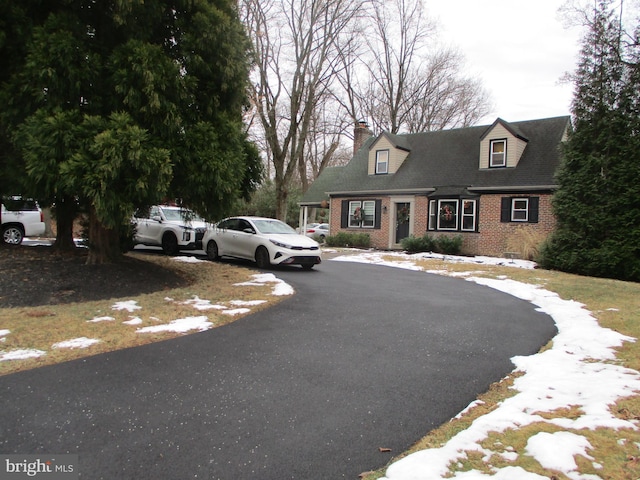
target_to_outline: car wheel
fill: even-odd
[[[267,249],[263,246],[260,246],[256,251],[255,256],[255,260],[259,269],[265,269],[269,268],[270,264],[269,254]]]
[[[325,241],[325,235],[320,235],[320,239],[321,243],[324,243]]]
[[[10,225],[3,228],[3,239],[5,243],[13,245],[17,245],[21,244],[24,237],[24,234],[21,228],[17,226]]]
[[[217,243],[215,241],[211,240],[212,241],[209,241],[206,247],[206,253],[209,260],[216,261],[220,259],[219,255]]]
[[[178,247],[178,242],[176,237],[172,232],[168,232],[163,235],[162,240],[162,248],[164,253],[168,255],[173,255],[177,254],[179,250]]]

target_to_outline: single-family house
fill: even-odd
[[[382,249],[400,249],[402,239],[410,235],[462,235],[464,254],[502,256],[510,252],[521,253],[520,244],[535,239],[541,241],[554,229],[555,219],[552,211],[551,198],[557,186],[554,177],[560,161],[560,145],[566,138],[570,124],[569,115],[528,121],[508,122],[499,118],[491,125],[409,134],[393,134],[385,132],[373,137],[363,123],[355,128],[354,156],[347,165],[325,169],[302,198],[300,205],[306,213],[310,207],[330,207],[330,229],[332,236],[339,232],[365,232],[370,235],[372,247]]]

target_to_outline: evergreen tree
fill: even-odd
[[[620,26],[611,12],[609,0],[600,0],[594,12],[593,21],[583,43],[580,60],[575,76],[575,92],[572,107],[574,127],[563,149],[563,161],[557,177],[559,188],[554,197],[553,204],[558,223],[557,228],[543,248],[540,263],[544,267],[580,274],[640,281],[640,182],[640,127],[637,93],[640,89],[637,66],[625,61]]]
[[[248,74],[248,43],[233,0],[57,0],[20,2],[31,29],[23,40],[22,57],[12,59],[11,74],[0,90],[0,98],[7,107],[2,114],[3,132],[11,132],[12,143],[24,160],[30,193],[56,204],[58,221],[70,228],[74,207],[60,212],[60,206],[78,204],[89,214],[90,263],[116,260],[120,254],[119,236],[136,208],[171,197],[209,218],[221,217],[239,196],[247,196],[261,178],[260,160],[255,147],[248,142],[242,120]],[[69,244],[58,236],[60,245]]]

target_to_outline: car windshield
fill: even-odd
[[[286,224],[278,220],[272,219],[267,220],[254,220],[253,222],[257,228],[260,233],[267,234],[295,234],[297,233],[293,228]]]
[[[163,208],[162,210],[166,219],[169,221],[184,221],[182,220],[191,221],[204,221],[197,214],[189,210],[185,209],[171,209]]]

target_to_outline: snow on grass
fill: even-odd
[[[482,447],[481,442],[487,438],[490,432],[502,432],[538,422],[550,423],[565,429],[638,428],[636,423],[615,417],[608,408],[621,398],[633,395],[640,390],[640,372],[607,362],[615,358],[615,348],[635,339],[600,326],[595,318],[579,302],[562,300],[556,293],[531,285],[507,279],[492,279],[477,277],[469,277],[465,280],[496,289],[532,303],[555,320],[558,331],[549,350],[527,357],[519,356],[512,358],[517,371],[524,373],[514,381],[513,389],[519,393],[500,403],[496,409],[476,419],[469,428],[457,434],[441,447],[418,451],[390,465],[384,478],[388,480],[427,480],[442,478],[449,474],[449,465],[458,463],[466,458],[466,451],[480,451],[488,458],[494,453]],[[586,451],[590,446],[584,436],[567,432],[559,432],[564,434],[536,434],[529,439],[527,454],[534,457],[544,466],[558,470],[571,479],[594,479],[599,477],[577,473],[573,455],[581,455],[589,459]],[[519,467],[493,468],[491,477],[475,470],[455,473],[455,479],[537,480],[546,478]],[[393,253],[368,253],[338,257],[334,261],[354,261],[421,270],[406,258],[443,258],[434,254],[398,255],[403,259],[397,262],[382,259]],[[533,268],[532,263],[515,260],[445,256],[447,261],[480,263],[527,268]],[[577,408],[582,413],[576,418],[545,418],[539,414],[569,407]],[[449,275],[446,271],[432,272]]]
[[[175,320],[172,321],[168,324],[144,327],[136,330],[137,333],[148,333],[167,332],[184,333],[193,330],[204,331],[212,328],[213,323],[208,321],[208,316],[197,316],[195,317],[188,317]]]
[[[32,358],[37,358],[46,355],[45,351],[34,349],[19,349],[6,352],[0,352],[0,361],[22,360]]]
[[[61,349],[66,348],[70,349],[83,348],[87,348],[92,345],[101,342],[97,339],[90,339],[86,337],[80,337],[78,338],[72,339],[65,341],[59,342],[52,345],[52,348],[57,349]]]
[[[250,311],[250,309],[246,308],[239,308],[235,309],[230,309],[222,311],[221,313],[226,315],[233,316],[234,316],[251,312]]]
[[[10,334],[11,333],[10,330],[6,329],[0,329],[0,342],[6,342],[6,336]]]
[[[229,302],[231,305],[238,306],[255,306],[260,305],[266,303],[266,300],[250,300],[246,301],[242,300],[232,300]]]
[[[142,319],[140,317],[134,316],[130,316],[130,320],[124,321],[123,320],[122,324],[129,325],[138,325],[142,323]]]
[[[587,454],[586,450],[592,448],[590,442],[583,436],[568,432],[557,432],[553,433],[541,432],[529,438],[526,448],[526,454],[535,458],[541,465],[544,469],[558,470],[567,474],[571,478],[578,467],[575,461],[575,456],[580,455],[591,461],[593,458]]]
[[[234,284],[236,286],[261,286],[267,283],[275,283],[271,294],[274,296],[282,296],[293,295],[295,292],[291,286],[271,273],[259,274],[252,275],[253,279],[252,281],[245,282]]]
[[[128,300],[130,301],[125,301],[117,302],[112,306],[112,310],[122,311],[123,310],[127,311],[131,313],[135,311],[136,310],[140,310],[142,307],[137,304],[137,301],[133,300]]]
[[[217,304],[213,304],[208,300],[201,299],[197,296],[194,295],[192,299],[180,303],[187,305],[191,305],[196,309],[201,311],[213,309],[222,310],[226,309],[228,307],[221,305]]]
[[[95,317],[92,319],[87,321],[87,323],[96,323],[106,321],[114,321],[115,319],[114,317],[108,316],[101,316],[99,317]]]
[[[204,260],[202,260],[194,256],[179,256],[175,257],[172,257],[172,260],[181,262],[186,263],[197,263],[204,262]]]

